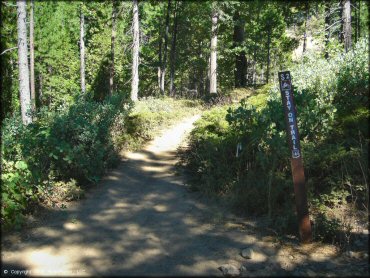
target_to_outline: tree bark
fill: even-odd
[[[245,52],[244,50],[235,54],[235,68],[234,73],[235,83],[235,87],[245,87],[246,85],[246,59]],[[235,11],[234,16],[234,34],[233,38],[234,42],[234,47],[236,47],[241,46],[244,41],[245,37],[244,24],[245,24],[244,20],[241,20],[239,11]]]
[[[138,96],[139,74],[138,70],[139,64],[139,19],[138,2],[137,0],[133,0],[133,43],[132,60],[133,58],[132,65],[132,73],[131,94],[131,99],[132,101],[136,101],[138,100]]]
[[[210,45],[211,50],[210,59],[210,94],[217,94],[217,31],[218,13],[216,9],[217,8],[213,8],[212,15],[211,46]]]
[[[354,11],[354,15],[353,19],[355,27],[354,28],[354,42],[357,43],[358,39],[358,1],[356,0],[353,1]]]
[[[358,36],[360,39],[361,35],[361,1],[358,1]]]
[[[32,122],[31,116],[29,113],[31,108],[30,87],[30,83],[28,61],[27,35],[26,16],[26,1],[16,1],[17,9],[17,22],[18,44],[18,56],[19,78],[19,82],[20,98],[22,119],[24,126]]]
[[[163,58],[161,71],[161,75],[160,88],[161,94],[164,94],[165,92],[165,75],[166,71],[167,55],[168,38],[169,28],[169,18],[171,7],[171,0],[168,0],[167,14],[166,15],[165,28],[164,41]]]
[[[343,5],[345,0],[340,0],[339,5],[339,13],[340,13],[339,15],[341,24],[340,22],[340,29],[338,39],[340,43],[343,43],[344,39],[343,40],[344,34],[344,20],[343,15],[344,17],[343,9],[344,11]]]
[[[270,24],[268,27],[268,34],[267,49],[268,53],[267,58],[267,64],[266,79],[266,83],[270,82],[269,81],[270,67],[271,58],[270,60],[270,52],[271,36],[271,28],[272,28]]]
[[[83,94],[84,94],[86,90],[85,81],[85,53],[84,34],[84,15],[81,6],[80,17],[80,70],[81,86],[81,90]]]
[[[109,83],[110,87],[110,95],[112,95],[115,90],[114,78],[115,70],[115,61],[114,63],[115,55],[115,47],[116,27],[117,7],[117,2],[116,0],[112,0],[112,23],[111,42],[111,56],[110,75]]]
[[[327,1],[325,3],[325,58],[327,59],[329,58],[329,54],[328,50],[330,37],[330,27],[329,29],[330,23],[330,3],[331,2]]]
[[[307,0],[305,3],[305,14],[306,18],[305,21],[304,34],[303,49],[302,53],[304,54],[306,50],[307,38],[307,25],[309,9],[309,4]]]
[[[174,94],[174,79],[175,72],[176,52],[176,44],[177,36],[178,16],[177,12],[178,14],[177,8],[178,10],[178,1],[175,2],[174,17],[174,22],[172,38],[170,56],[170,86],[169,91],[171,96],[175,95]]]
[[[343,21],[344,19],[343,26],[343,30],[344,44],[345,52],[348,52],[351,48],[352,43],[352,39],[351,16],[351,11],[350,0],[344,0],[343,11]]]
[[[162,69],[162,45],[163,41],[162,34],[161,30],[159,30],[159,50],[158,55],[159,59],[158,68],[158,87],[160,91],[161,91]],[[162,28],[162,24],[160,22],[160,29]]]
[[[30,7],[30,85],[31,99],[32,111],[36,111],[36,104],[35,85],[34,62],[34,0],[31,0]]]

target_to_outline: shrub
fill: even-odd
[[[239,106],[215,108],[204,114],[196,124],[191,136],[190,150],[184,155],[183,160],[192,174],[191,181],[193,187],[208,194],[227,195],[236,208],[250,214],[268,214],[281,232],[291,229],[294,198],[288,147],[286,140],[284,117],[278,84],[264,86],[240,102]],[[298,114],[298,124],[309,192],[309,204],[312,210],[319,207],[322,212],[326,208],[353,202],[364,208],[368,208],[368,164],[367,160],[369,139],[367,122],[369,115],[367,106],[369,73],[367,67],[367,48],[366,39],[358,43],[352,52],[345,54],[339,53],[330,61],[319,57],[307,55],[303,61],[291,70],[293,81],[295,98]],[[337,230],[336,221],[325,227],[319,215],[318,226],[328,230],[326,235],[322,232],[318,232],[318,238],[334,237],[332,231]],[[290,215],[285,220],[280,215]]]

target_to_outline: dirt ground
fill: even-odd
[[[13,276],[23,274],[38,276],[127,276],[131,275],[152,276],[192,276],[196,275],[217,276],[224,275],[219,267],[225,265],[234,267],[236,275],[249,276],[369,276],[368,242],[363,240],[358,245],[358,250],[342,254],[332,245],[316,243],[301,246],[296,238],[277,239],[272,232],[264,228],[262,219],[247,219],[234,216],[215,201],[206,198],[195,192],[191,192],[185,184],[183,175],[176,172],[176,150],[187,143],[184,140],[191,129],[193,122],[200,116],[194,116],[168,129],[139,152],[127,153],[122,154],[122,161],[118,167],[110,172],[97,186],[88,192],[83,200],[69,203],[67,207],[47,211],[42,218],[35,219],[28,229],[15,233],[2,235],[2,274]],[[241,250],[249,250],[250,258],[241,257]],[[363,231],[363,236],[367,241],[367,231]]]

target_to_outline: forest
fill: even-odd
[[[188,147],[178,153],[181,161],[176,165],[185,171],[191,190],[226,203],[240,216],[267,216],[271,228],[278,235],[298,232],[290,160],[278,75],[282,71],[290,71],[295,99],[307,190],[307,195],[314,240],[346,246],[353,240],[354,222],[367,226],[369,205],[369,172],[368,157],[369,135],[369,2],[357,0],[298,1],[180,1],[176,0],[120,1],[64,1],[10,0],[1,2],[1,205],[1,225],[9,231],[23,227],[26,217],[41,207],[65,207],[69,201],[83,199],[86,192],[97,186],[108,172],[120,165],[120,154],[123,150],[136,151],[157,136],[159,131],[193,115],[201,114],[188,138]]]

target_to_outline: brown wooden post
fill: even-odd
[[[312,241],[311,223],[310,224],[309,216],[305,183],[305,178],[301,151],[297,123],[297,117],[296,108],[294,100],[290,74],[289,70],[284,72],[279,72],[279,80],[283,106],[285,114],[286,129],[291,153],[291,164],[296,204],[297,214],[299,225],[299,231],[302,244],[303,243],[308,243]]]

